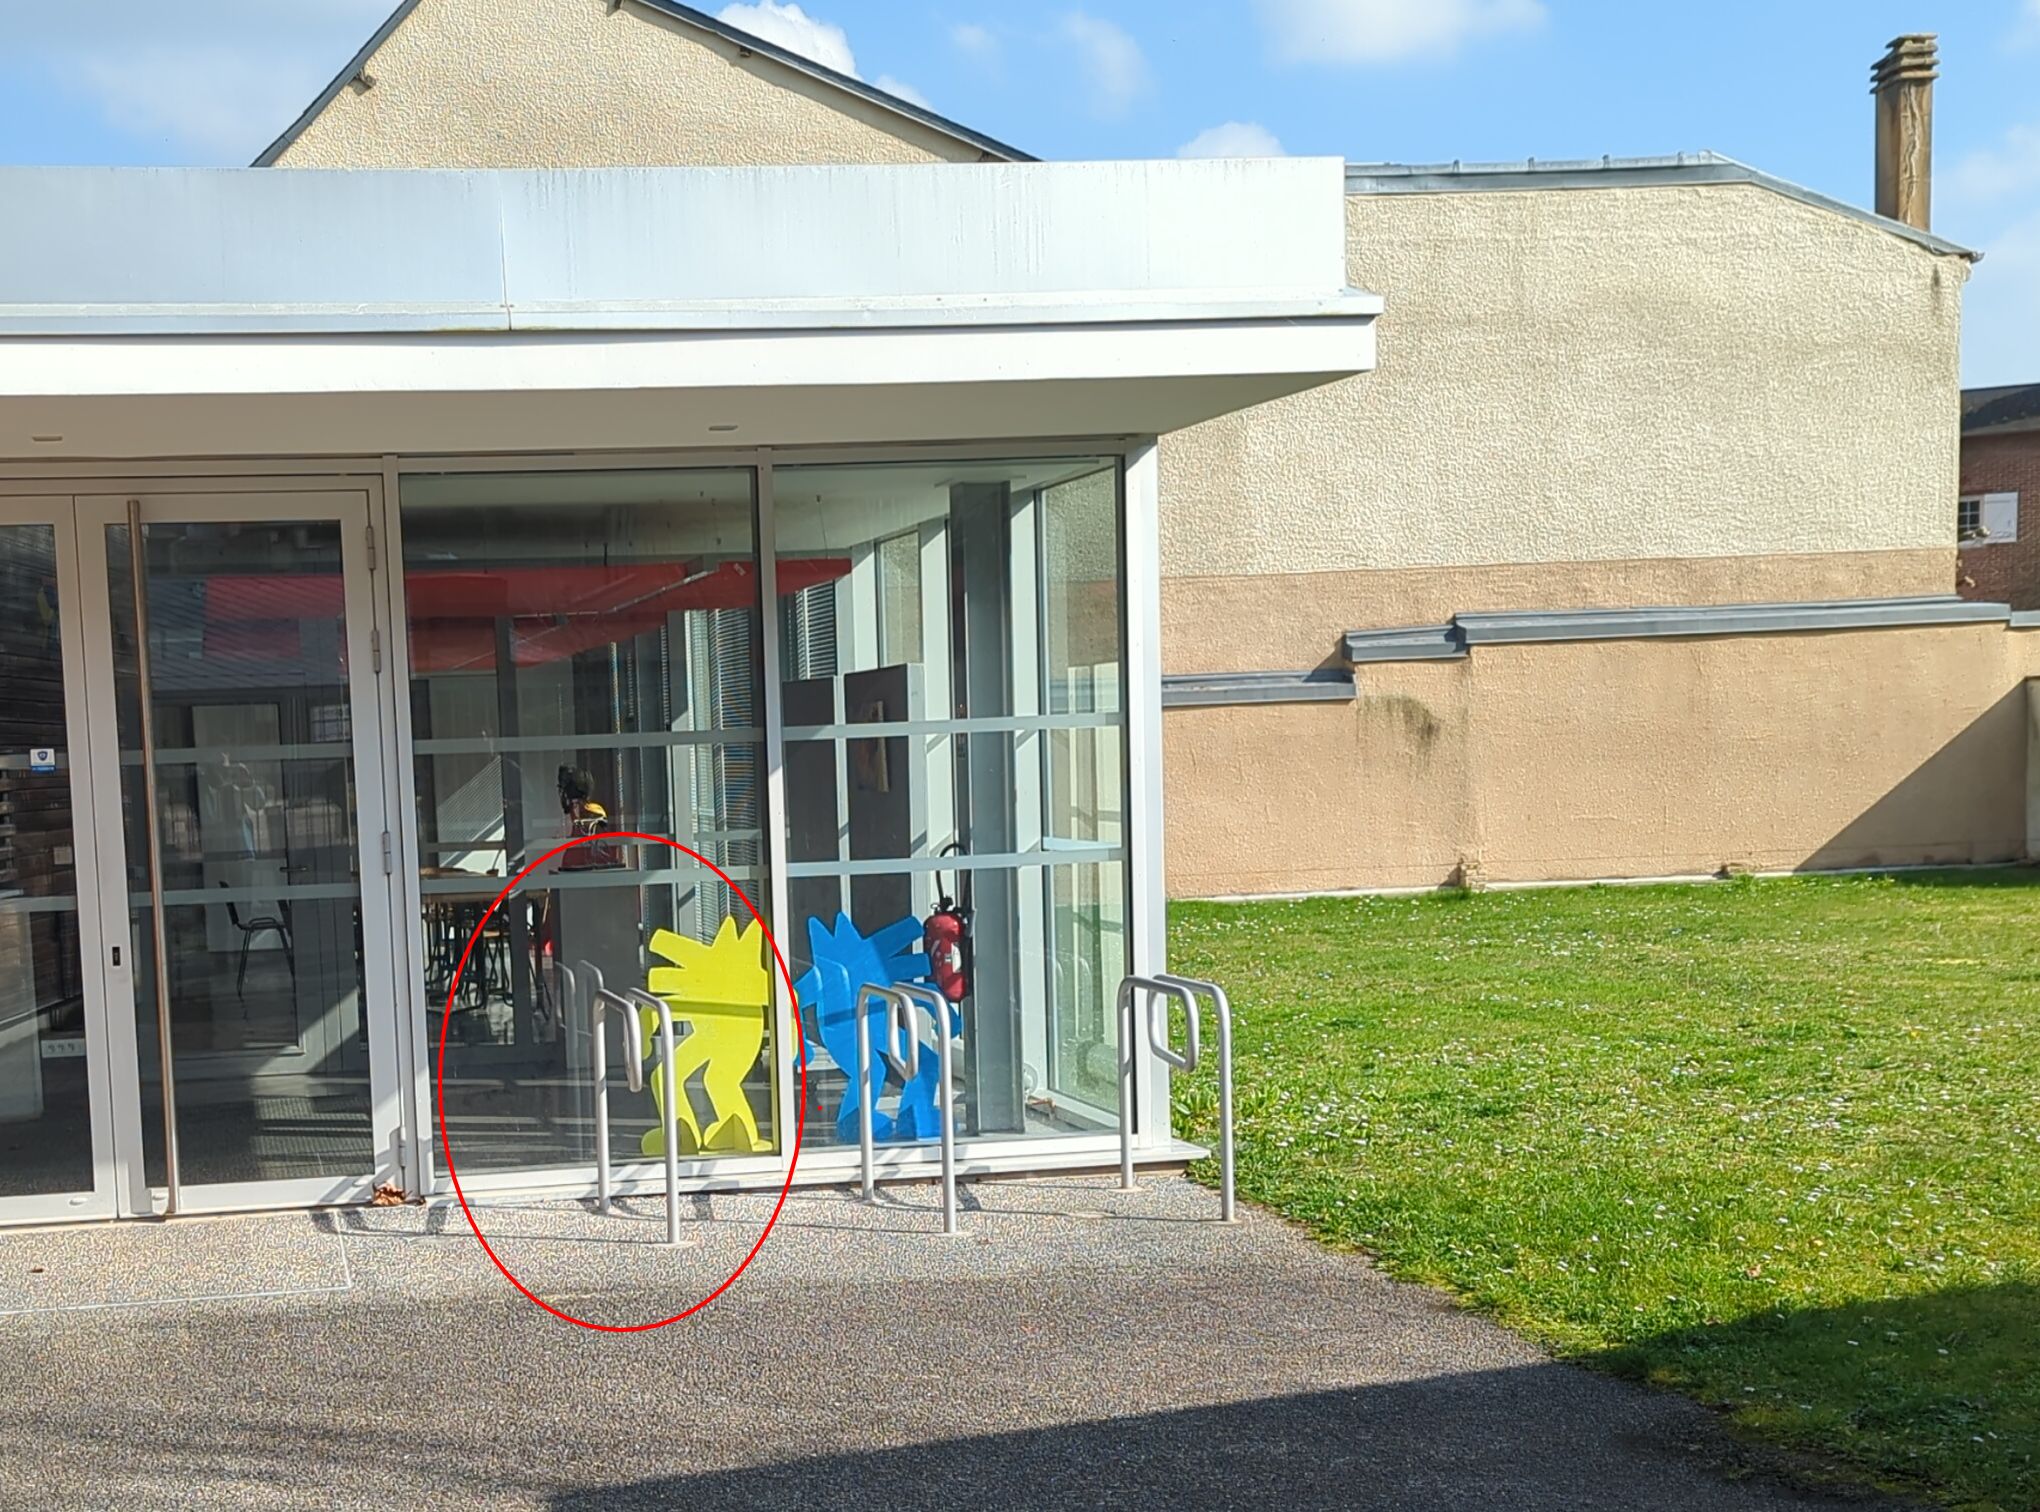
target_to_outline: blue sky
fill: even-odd
[[[1964,367],[1967,383],[2040,380],[2040,69],[2040,0],[1715,0],[1706,6],[1630,0],[802,0],[703,5],[1046,158],[1172,156],[1186,150],[1278,150],[1400,162],[1647,155],[1709,147],[1858,204],[1870,201],[1871,127],[1868,69],[1889,38],[1905,30],[1940,34],[1943,76],[1937,88],[1935,230],[1986,253],[1967,294]],[[395,3],[383,0],[0,0],[0,161],[31,163],[244,163],[287,123]]]

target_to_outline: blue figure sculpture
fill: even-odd
[[[928,973],[927,957],[917,948],[922,938],[922,921],[907,917],[866,937],[847,915],[839,912],[833,931],[816,916],[807,920],[812,967],[795,986],[799,1003],[814,1010],[815,1036],[845,1074],[848,1084],[836,1119],[837,1139],[850,1144],[860,1137],[860,1107],[856,1082],[858,1050],[856,1015],[858,994],[864,985],[889,986],[924,983]],[[939,1062],[934,1054],[921,1055],[919,1069],[902,1090],[896,1114],[888,1115],[876,1107],[886,1083],[884,1004],[872,1000],[866,1004],[872,1050],[871,1085],[874,1140],[931,1139],[939,1136],[937,1101]],[[962,1033],[961,1014],[950,1006],[951,1035]]]

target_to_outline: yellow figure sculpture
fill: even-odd
[[[681,1088],[675,1115],[682,1134],[681,1152],[754,1152],[764,1145],[743,1084],[764,1048],[772,976],[765,960],[763,926],[756,921],[740,932],[734,919],[726,919],[711,945],[663,929],[650,942],[651,952],[672,965],[650,970],[647,988],[671,1007],[676,1033],[673,1074]],[[640,1148],[647,1157],[664,1156],[664,1118],[668,1071],[662,1065],[649,1074],[660,1123],[644,1135]],[[701,1129],[685,1085],[698,1069],[715,1116],[706,1132]],[[641,1057],[649,1060],[658,1039],[658,1013],[640,1007]]]

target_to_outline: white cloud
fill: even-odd
[[[932,110],[932,106],[927,98],[912,86],[890,75],[882,75],[874,81],[875,87],[921,108],[925,110]]]
[[[1056,30],[1060,39],[1077,50],[1093,97],[1094,113],[1107,117],[1123,116],[1152,86],[1146,59],[1137,41],[1117,24],[1078,11],[1065,14]]]
[[[1230,121],[1205,130],[1178,149],[1177,157],[1182,158],[1274,157],[1285,155],[1285,149],[1274,134],[1259,124]]]
[[[717,15],[721,21],[841,73],[857,78],[857,66],[847,34],[841,27],[808,15],[799,4],[770,0],[757,0],[753,3],[727,3]]]
[[[861,78],[847,33],[842,27],[807,13],[799,4],[774,0],[756,0],[752,3],[727,3],[717,16],[723,22],[850,77]],[[924,109],[933,109],[926,97],[910,85],[890,75],[880,75],[874,86]]]
[[[996,56],[1000,46],[998,37],[987,27],[973,23],[962,23],[952,27],[949,34],[951,42],[959,51],[978,59],[989,60]]]
[[[1982,203],[2003,199],[2040,187],[2040,125],[2015,125],[2007,129],[2001,144],[1969,152],[1957,161],[1944,180],[1947,194],[1959,201]]]
[[[270,0],[188,0],[173,6],[158,0],[100,0],[92,5],[0,5],[0,54],[13,69],[40,73],[64,89],[92,101],[107,122],[125,133],[160,142],[161,157],[212,162],[245,162],[300,112],[388,14],[391,0],[301,0],[285,6]]]
[[[2010,37],[2011,44],[2018,47],[2026,47],[2040,44],[2040,0],[2024,0],[2018,9]]]
[[[1274,58],[1289,63],[1381,64],[1421,58],[1450,57],[1467,44],[1492,36],[1535,29],[1547,18],[1542,0],[1256,0]]]

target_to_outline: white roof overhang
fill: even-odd
[[[1346,288],[1343,167],[1333,159],[1241,162],[416,173],[261,170],[0,169],[16,233],[0,245],[0,459],[163,458],[906,442],[1160,433],[1372,367],[1377,298]]]

